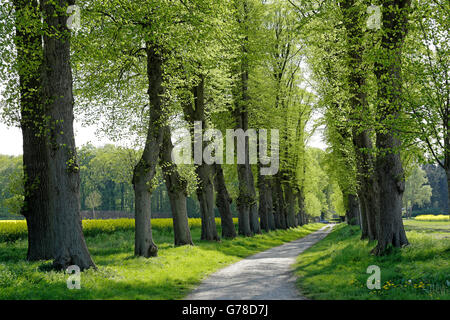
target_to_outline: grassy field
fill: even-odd
[[[154,237],[159,249],[159,257],[147,259],[133,257],[134,239],[134,231],[126,228],[126,223],[120,224],[123,229],[110,225],[110,232],[97,232],[101,225],[92,226],[86,237],[87,243],[94,260],[98,267],[97,271],[89,270],[81,274],[81,290],[68,290],[66,283],[68,275],[61,272],[49,271],[50,262],[40,262],[32,263],[25,261],[27,243],[25,239],[0,243],[0,299],[180,299],[199,283],[202,278],[221,268],[247,256],[304,236],[321,228],[324,224],[312,224],[289,230],[279,230],[249,238],[239,237],[233,240],[223,240],[219,243],[200,241],[200,229],[195,221],[191,221],[193,238],[195,246],[174,247],[172,229],[155,222]]]
[[[408,231],[415,231],[419,233],[427,234],[435,239],[450,239],[450,222],[434,222],[426,221],[408,220],[404,220],[405,229]]]
[[[299,256],[295,267],[295,271],[299,278],[297,283],[303,294],[312,299],[450,299],[450,226],[449,222],[424,222],[408,220],[405,224],[410,245],[402,249],[393,249],[389,255],[381,257],[372,256],[368,253],[376,244],[359,240],[360,234],[359,228],[341,224],[326,238]],[[381,272],[381,289],[368,290],[366,283],[370,274],[365,272],[370,265],[379,265]]]

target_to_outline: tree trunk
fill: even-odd
[[[39,95],[41,91],[41,81],[40,77],[42,62],[42,40],[40,35],[39,6],[37,1],[14,0],[16,33],[15,42],[17,50],[17,56],[16,60],[18,68],[20,97],[21,124],[23,143],[24,199],[24,203],[20,213],[26,218],[28,233],[28,246],[27,259],[31,261],[53,259],[53,242],[51,231],[48,189],[48,161],[46,153],[46,144],[45,133],[42,128],[45,128],[45,109]]]
[[[258,212],[260,217],[261,223],[261,229],[266,231],[266,232],[270,231],[269,222],[267,191],[267,184],[265,178],[265,176],[260,174],[260,163],[258,163],[258,179],[259,201],[259,208]]]
[[[133,183],[135,195],[135,256],[151,257],[157,255],[157,247],[153,242],[151,226],[151,199],[152,189],[151,182],[155,176],[157,163],[164,134],[164,120],[162,116],[162,96],[164,93],[163,81],[162,60],[161,51],[153,44],[147,41],[146,45],[147,61],[147,74],[149,83],[149,87],[148,91],[150,104],[150,112],[147,136],[143,153],[133,172]]]
[[[239,185],[239,194],[237,199],[238,217],[239,222],[238,225],[239,234],[245,236],[253,236],[254,220],[254,205],[255,201],[254,194],[254,186],[250,185],[253,183],[253,174],[249,163],[249,139],[246,135],[245,140],[245,164],[237,164],[237,168]],[[246,112],[237,111],[236,113],[237,129],[242,129],[247,132],[248,126],[248,113]]]
[[[164,134],[163,143],[161,149],[161,166],[164,176],[172,211],[174,235],[175,246],[184,245],[193,245],[189,227],[186,203],[187,191],[187,182],[178,173],[176,164],[172,162],[172,158],[171,158],[173,147],[174,149],[171,139],[171,134],[170,129],[167,125],[164,129]]]
[[[286,227],[289,228],[293,228],[297,226],[296,222],[295,203],[295,196],[291,186],[288,184],[286,184],[285,191],[285,195],[287,208],[286,213]]]
[[[364,113],[367,108],[367,99],[364,87],[366,84],[366,72],[363,67],[363,57],[364,47],[362,46],[361,39],[364,35],[360,25],[361,25],[363,17],[356,12],[360,9],[355,5],[355,0],[346,0],[341,3],[344,15],[344,21],[347,31],[348,59],[350,91],[351,96],[350,100],[350,104],[352,108],[350,117],[354,122],[352,129],[352,140],[356,155],[357,173],[357,179],[360,186],[358,191],[363,207],[361,214],[362,230],[362,239],[376,240],[377,234],[377,221],[379,206],[378,201],[379,189],[374,175],[375,167],[375,161],[372,154],[373,147],[369,131],[362,125],[367,121],[364,117]]]
[[[267,215],[268,219],[268,226],[269,230],[275,230],[275,221],[273,205],[273,196],[271,178],[266,177],[265,180],[266,185],[265,189],[266,195]]]
[[[378,181],[380,188],[380,204],[378,232],[378,243],[376,247],[373,251],[374,254],[380,255],[384,254],[389,245],[396,247],[402,247],[408,244],[402,220],[402,197],[404,189],[404,175],[399,154],[390,151],[387,155],[377,157],[377,171]],[[377,147],[381,150],[397,148],[400,142],[390,134],[385,134],[377,133]]]
[[[252,199],[252,201],[250,204],[250,224],[251,230],[253,234],[261,234],[261,228],[259,218],[258,208],[257,201],[256,192],[253,173],[251,167],[251,166],[248,162],[247,165],[247,173],[249,181],[250,190],[250,194]]]
[[[376,161],[377,182],[380,189],[379,198],[379,212],[377,234],[378,243],[372,252],[377,255],[383,255],[389,246],[402,247],[408,244],[402,220],[402,197],[405,185],[404,176],[399,150],[401,143],[396,133],[395,122],[399,117],[402,105],[401,91],[402,87],[401,68],[402,47],[408,28],[408,13],[410,5],[410,0],[390,0],[383,7],[383,15],[382,20],[384,33],[381,40],[381,48],[383,56],[389,57],[389,59],[375,63],[375,73],[378,85],[378,101],[377,109],[380,121],[384,125],[382,129],[377,131],[376,147],[379,151]]]
[[[120,207],[122,212],[125,211],[125,184],[123,183],[121,183],[121,194]]]
[[[44,21],[50,31],[43,36],[44,60],[42,78],[43,98],[44,96],[49,123],[49,132],[47,150],[49,186],[49,204],[51,216],[51,231],[54,244],[54,267],[58,269],[64,269],[70,265],[76,265],[82,270],[95,266],[88,251],[83,234],[80,213],[80,180],[74,136],[73,125],[74,116],[73,111],[72,75],[70,63],[70,35],[66,26],[67,16],[59,13],[60,8],[66,8],[73,1],[60,0],[56,2],[45,0],[41,2],[44,15]]]
[[[239,193],[237,200],[238,218],[238,234],[245,236],[252,236],[252,233],[250,223],[250,203],[252,200],[248,194],[247,185],[247,173],[245,165],[241,165],[237,164],[238,169]]]
[[[348,194],[348,202],[347,219],[347,223],[350,225],[359,225],[360,210],[360,206],[359,201],[357,196],[353,194]]]
[[[220,239],[216,229],[214,206],[213,167],[203,161],[203,156],[201,162],[196,164],[196,172],[199,179],[197,190],[197,196],[200,206],[202,225],[201,239],[204,240],[219,241]],[[203,75],[199,75],[200,82],[192,88],[192,94],[194,98],[194,104],[192,104],[190,100],[183,105],[184,113],[186,120],[192,125],[191,135],[193,139],[194,143],[192,147],[195,156],[195,147],[196,143],[201,143],[202,151],[206,146],[206,144],[202,137],[206,127],[204,85],[204,79]],[[201,137],[198,136],[193,128],[195,127],[195,122],[201,122]]]
[[[301,227],[302,226],[306,224],[306,220],[305,219],[306,215],[305,210],[305,198],[303,188],[300,188],[298,196],[298,207],[299,205],[298,222]]]
[[[214,193],[211,169],[211,165],[203,164],[196,168],[197,175],[199,176],[199,184],[197,188],[197,196],[200,203],[200,207],[202,222],[202,227],[201,240],[209,240],[218,241],[221,239],[218,235],[215,221],[214,206]]]
[[[236,231],[233,220],[231,209],[231,204],[232,200],[227,190],[224,177],[223,170],[220,164],[214,164],[214,169],[215,173],[214,178],[214,186],[216,190],[216,205],[218,209],[221,216],[221,220],[222,236],[224,238],[232,239],[236,237]]]
[[[287,229],[286,212],[286,205],[284,191],[282,187],[281,180],[281,174],[279,171],[275,177],[276,201],[276,215],[275,219],[276,223],[276,228],[279,229]]]

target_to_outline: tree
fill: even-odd
[[[13,49],[12,45],[2,43],[2,63],[6,61],[13,76],[6,76],[8,86],[5,111],[11,122],[20,121],[24,144],[23,166],[24,170],[24,204],[21,211],[27,220],[29,246],[27,256],[28,260],[54,259],[53,266],[59,270],[76,263],[82,270],[95,266],[88,252],[83,235],[79,207],[79,176],[73,131],[73,109],[72,76],[70,61],[70,52],[71,36],[66,24],[68,19],[66,9],[73,1],[16,1],[8,2],[5,6],[14,9],[15,17],[6,39],[11,39],[18,56],[12,57],[5,52]]]
[[[408,122],[406,130],[414,143],[420,145],[427,154],[426,156],[432,160],[445,170],[447,178],[447,185],[450,185],[450,130],[449,126],[450,104],[450,88],[448,72],[449,68],[449,21],[450,4],[446,1],[421,1],[416,3],[410,35],[405,42],[404,72],[405,82],[407,110],[412,123]],[[450,200],[450,192],[446,195]]]
[[[379,255],[384,254],[389,246],[402,247],[408,244],[402,220],[402,197],[405,185],[404,176],[400,155],[401,142],[395,128],[402,111],[402,85],[401,66],[403,45],[408,29],[408,17],[411,0],[389,0],[383,2],[382,21],[382,33],[380,49],[374,67],[378,86],[377,97],[377,119],[381,125],[376,131],[376,145],[378,153],[376,159],[375,172],[379,189],[379,207],[377,231],[377,244],[372,253]]]
[[[403,199],[403,203],[406,210],[406,216],[411,218],[412,211],[412,207],[415,205],[421,206],[427,203],[429,203],[432,195],[432,189],[430,185],[428,185],[428,180],[426,176],[426,172],[418,166],[415,166],[409,176],[406,178],[405,191]]]
[[[70,34],[67,28],[67,20],[66,7],[75,3],[66,0],[52,1],[45,0],[41,3],[45,26],[43,39],[42,92],[44,107],[48,119],[47,128],[46,155],[48,174],[48,202],[51,214],[51,231],[54,243],[54,266],[59,269],[64,269],[70,265],[77,265],[82,270],[95,266],[90,256],[83,236],[80,213],[79,192],[80,179],[76,153],[73,126],[73,109],[72,74],[70,62]]]
[[[94,192],[90,193],[86,199],[86,203],[89,208],[92,209],[93,217],[93,219],[96,219],[95,210],[95,208],[99,207],[101,205],[102,201],[100,193],[96,192],[98,191],[92,191]]]

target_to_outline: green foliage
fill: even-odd
[[[17,157],[0,155],[0,216],[16,216],[20,214],[21,209],[24,199],[23,180],[22,157]]]
[[[406,225],[407,235],[411,245],[401,250],[394,250],[389,256],[380,257],[366,254],[373,245],[366,242],[359,241],[360,235],[359,228],[341,224],[326,238],[300,255],[295,266],[296,273],[299,277],[298,284],[303,292],[308,298],[320,300],[324,299],[377,300],[394,300],[441,299],[445,300],[450,298],[450,289],[448,285],[450,269],[448,263],[450,256],[450,243],[449,234],[447,228],[446,238],[434,238],[436,229],[426,234],[415,231],[410,231]],[[381,273],[381,290],[369,290],[365,284],[369,276],[366,272],[369,265],[376,265],[380,267]]]
[[[426,172],[417,165],[406,180],[405,191],[403,197],[403,202],[405,207],[408,208],[413,207],[411,206],[416,205],[420,207],[427,203],[429,203],[432,195],[432,189],[428,184],[428,180],[426,176]]]

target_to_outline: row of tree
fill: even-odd
[[[134,167],[139,158],[140,151],[107,145],[98,149],[90,145],[86,145],[77,150],[80,166],[80,207],[82,211],[92,210],[97,213],[92,217],[97,218],[107,218],[109,211],[128,213],[134,213],[134,195],[131,180]],[[307,161],[306,174],[309,178],[309,182],[305,187],[305,213],[310,217],[332,218],[333,215],[345,215],[345,211],[340,190],[335,181],[330,177],[327,153],[319,149],[308,148],[306,152]],[[23,177],[22,156],[0,156],[0,217],[19,219],[24,197],[23,187],[24,183]],[[171,217],[170,201],[162,174],[161,168],[158,167],[156,186],[152,195],[151,209],[153,215],[157,214],[158,217]],[[196,186],[195,181],[188,187],[187,204],[186,202],[188,217],[200,218],[200,209],[196,193]],[[225,174],[225,183],[230,195],[231,199],[236,199],[239,191],[234,179],[231,174]],[[236,205],[234,200],[231,205],[232,216],[237,217]],[[235,170],[233,165],[224,165],[226,172]],[[221,217],[216,206],[215,217]]]
[[[323,108],[326,127],[326,136],[335,165],[334,172],[346,199],[349,220],[362,225],[362,239],[379,240],[372,253],[383,254],[389,246],[401,247],[408,244],[402,221],[402,209],[427,202],[432,192],[423,179],[416,191],[410,187],[404,200],[405,178],[421,180],[421,173],[416,170],[418,162],[434,161],[448,173],[449,152],[448,121],[450,92],[448,83],[449,57],[449,5],[448,1],[428,1],[390,0],[373,2],[356,0],[342,0],[308,4],[304,1],[291,1],[301,16],[310,18],[305,27],[309,53],[307,54],[314,84],[319,96],[319,105]]]
[[[123,175],[108,182],[120,186],[131,180],[134,194],[135,228],[135,255],[147,257],[155,256],[158,250],[152,238],[151,219],[152,197],[157,185],[158,165],[165,183],[172,213],[176,245],[192,244],[186,205],[190,189],[195,191],[202,220],[202,240],[219,240],[214,218],[214,206],[222,218],[222,237],[236,237],[230,206],[232,197],[227,180],[236,181],[235,202],[239,220],[238,233],[247,236],[274,229],[293,227],[307,223],[306,206],[322,213],[325,203],[334,203],[334,212],[347,212],[348,221],[360,221],[363,239],[378,240],[374,254],[384,254],[389,246],[401,247],[408,244],[402,221],[402,198],[409,166],[426,156],[425,147],[444,169],[450,166],[448,126],[448,3],[444,1],[385,0],[374,6],[363,0],[322,1],[194,0],[189,1],[81,0],[77,3],[82,13],[81,28],[75,32],[66,12],[73,0],[9,0],[2,3],[0,14],[1,79],[4,84],[2,114],[11,123],[20,124],[23,133],[24,203],[22,213],[27,219],[29,238],[28,260],[53,259],[57,269],[76,263],[82,269],[94,267],[84,240],[80,220],[80,174],[83,170],[77,156],[73,131],[74,112],[83,122],[99,124],[110,139],[132,139],[140,151],[131,171],[118,170]],[[243,157],[233,166],[197,160],[198,146],[192,145],[195,164],[177,164],[171,159],[178,137],[173,131],[187,127],[193,141],[197,139],[194,129],[199,122],[204,135],[208,129],[234,129],[249,133],[250,128],[279,129],[279,145],[269,156],[279,155],[279,166],[274,175],[264,175],[267,165],[264,157],[253,163],[250,154],[252,145],[248,134],[243,140],[233,137],[228,138],[244,147]],[[306,145],[311,133],[307,128],[315,107],[322,107],[330,151],[325,163],[319,151],[307,151]],[[202,141],[201,150],[217,160],[220,156],[212,146],[211,139]],[[326,174],[308,175],[320,162],[328,164]],[[105,159],[96,164],[107,174],[115,172]],[[304,57],[311,71],[309,75],[303,71]],[[309,80],[314,90],[301,88]],[[277,140],[273,134],[267,140],[268,146]],[[259,140],[258,151],[265,150]]]
[[[186,201],[190,184],[194,185],[202,220],[202,240],[219,240],[214,218],[214,199],[222,220],[222,237],[236,237],[230,206],[231,196],[225,181],[225,173],[237,178],[237,194],[235,199],[239,220],[238,233],[247,236],[278,228],[287,228],[306,223],[305,201],[315,202],[313,197],[305,198],[307,124],[311,116],[313,96],[299,87],[301,80],[300,55],[303,49],[296,31],[297,17],[286,3],[278,1],[268,3],[252,0],[242,0],[217,2],[208,0],[184,1],[81,1],[77,3],[83,15],[82,26],[76,35],[68,27],[67,7],[74,4],[71,0],[46,1],[15,0],[2,2],[2,79],[5,84],[3,113],[11,122],[18,121],[23,133],[24,202],[21,212],[27,220],[29,239],[28,260],[53,259],[55,267],[62,268],[74,264],[83,269],[95,266],[84,241],[80,219],[80,174],[84,175],[75,147],[73,129],[74,109],[84,122],[105,123],[104,131],[112,138],[134,137],[141,145],[142,149],[132,171],[113,168],[100,154],[98,163],[90,161],[112,177],[105,184],[124,186],[126,181],[132,181],[134,196],[135,226],[135,255],[149,257],[157,255],[157,247],[152,239],[151,220],[152,195],[156,187],[157,167],[161,168],[171,206],[176,245],[193,244],[188,222]],[[173,130],[177,127],[193,128],[195,122],[201,122],[203,132],[209,128],[227,129],[276,128],[280,130],[280,165],[276,176],[263,176],[264,163],[251,165],[249,153],[250,142],[248,136],[244,139],[245,159],[230,169],[218,164],[176,165],[171,156],[174,147]],[[92,181],[99,182],[100,177],[91,176]],[[89,152],[84,152],[81,157],[90,158]]]

